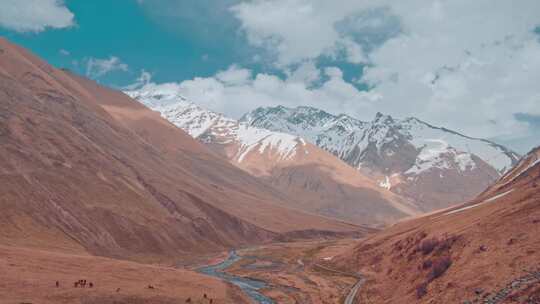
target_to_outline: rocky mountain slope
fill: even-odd
[[[538,303],[540,299],[540,233],[540,148],[536,148],[520,160],[518,164],[478,197],[462,205],[398,224],[385,231],[363,241],[338,259],[343,268],[350,269],[354,265],[365,275],[369,282],[362,288],[356,303],[366,303],[362,300],[368,298],[375,303],[517,303]]]
[[[94,82],[52,67],[21,48],[0,38],[0,182],[1,186],[0,245],[40,248],[146,261],[176,259],[183,254],[189,256],[196,252],[206,252],[296,235],[350,232],[358,227],[283,207],[286,199],[282,194],[229,163],[184,132],[123,93],[102,87]]]
[[[254,127],[200,107],[186,100],[174,89],[150,84],[138,90],[126,93],[160,113],[165,118],[231,161],[235,165],[268,182],[291,198],[286,205],[299,209],[358,223],[377,225],[393,222],[403,217],[418,214],[418,208],[404,199],[381,187],[370,178],[346,164],[338,158],[297,136]]]
[[[415,201],[426,211],[447,207],[453,204],[472,198],[496,180],[516,163],[519,156],[507,148],[485,140],[471,138],[450,130],[433,126],[415,118],[397,119],[378,113],[371,122],[360,121],[347,115],[336,116],[312,107],[300,107],[293,109],[279,106],[277,107],[259,108],[243,116],[241,122],[257,127],[279,132],[283,132],[300,136],[342,159],[355,168],[377,179],[381,186]]]

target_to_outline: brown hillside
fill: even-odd
[[[20,48],[1,38],[0,69],[0,192],[1,222],[0,244],[42,248],[142,260],[171,258],[186,253],[207,251],[266,241],[290,232],[320,230],[334,232],[353,231],[357,227],[281,207],[286,198],[273,189],[223,160],[181,131],[124,94],[99,86],[93,82],[54,68]]]
[[[464,303],[468,301],[488,301],[483,303],[538,303],[540,299],[540,188],[540,149],[536,149],[520,161],[517,166],[476,199],[464,205],[398,224],[360,243],[355,249],[341,256],[338,264],[349,269],[353,266],[367,277],[368,282],[362,289],[356,303]]]

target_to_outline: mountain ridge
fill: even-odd
[[[0,234],[0,245],[51,249],[141,261],[165,261],[198,252],[220,251],[234,246],[265,242],[292,234],[353,233],[364,228],[284,207],[286,198],[278,191],[227,162],[204,145],[125,94],[103,87],[91,80],[54,68],[22,48],[0,38],[0,118],[0,177],[2,188],[0,221],[4,228]]]
[[[348,115],[334,115],[313,107],[288,108],[283,106],[260,107],[244,115],[240,120],[253,126],[280,132],[287,132],[300,136],[342,159],[350,165],[369,174],[396,193],[416,201],[428,211],[444,208],[464,200],[471,199],[515,164],[519,158],[518,154],[503,146],[484,139],[470,137],[443,127],[437,127],[414,117],[399,119],[378,112],[372,121],[367,122],[358,120]],[[465,189],[463,193],[449,194],[444,191],[446,184]]]
[[[162,86],[155,87],[149,85],[143,88],[125,93],[158,112],[167,119],[213,149],[237,166],[266,181],[293,198],[289,203],[301,209],[351,222],[374,225],[387,224],[404,217],[418,214],[419,210],[414,204],[380,187],[377,183],[329,153],[308,142],[299,136],[254,127],[203,108],[187,100],[173,88],[169,89]]]
[[[439,130],[472,140],[480,141],[484,142],[501,150],[516,162],[520,155],[502,145],[486,139],[476,137],[472,137],[445,127],[439,127],[412,116],[401,119],[396,119],[389,115],[386,115],[380,112],[376,112],[374,119],[371,121],[362,121],[347,114],[341,114],[335,115],[314,107],[308,106],[301,106],[294,108],[289,108],[282,106],[278,106],[274,107],[260,107],[243,115],[239,120],[239,121],[248,123],[250,125],[262,127],[268,129],[277,129],[268,124],[269,117],[268,113],[276,113],[276,109],[283,111],[291,112],[292,116],[296,117],[298,112],[302,113],[302,110],[308,110],[311,112],[316,112],[327,118],[332,118],[332,122],[339,122],[342,117],[346,118],[353,121],[352,125],[361,126],[365,126],[371,123],[383,120],[391,122],[408,122],[413,121],[427,126],[427,127]],[[497,168],[502,174],[513,166],[508,167],[501,167]],[[275,116],[270,115],[271,119],[276,118]],[[286,121],[290,119],[285,116]]]

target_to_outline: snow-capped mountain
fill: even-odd
[[[182,96],[174,91],[159,89],[158,90],[136,91],[125,92],[131,97],[141,102],[155,111],[160,112],[162,116],[194,137],[205,143],[225,145],[232,143],[237,145],[235,153],[231,158],[241,164],[252,151],[262,154],[268,153],[278,160],[284,160],[292,158],[298,153],[309,153],[304,149],[306,142],[298,136],[268,130],[249,126],[247,123],[242,123],[218,113],[208,110],[188,101]]]
[[[407,216],[419,214],[419,208],[408,200],[379,186],[375,180],[350,166],[337,157],[298,136],[251,126],[246,122],[241,122],[203,108],[187,100],[174,90],[161,87],[147,86],[141,90],[125,92],[130,96],[159,113],[168,120],[202,142],[240,168],[268,182],[291,198],[289,202],[290,206],[307,211],[357,223],[376,225],[386,224]]]
[[[472,198],[512,167],[520,156],[508,149],[487,140],[472,138],[444,128],[436,127],[415,118],[398,119],[378,113],[372,121],[364,122],[346,115],[333,115],[319,109],[308,107],[289,108],[278,106],[257,109],[243,116],[240,121],[250,125],[274,131],[285,132],[300,136],[342,159],[355,168],[371,174],[380,180],[380,186],[411,198],[419,202],[427,211]]]

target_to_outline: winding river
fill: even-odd
[[[199,272],[211,276],[216,277],[233,284],[242,289],[251,299],[260,304],[274,304],[274,301],[260,293],[259,290],[268,287],[266,283],[262,281],[244,278],[232,275],[225,272],[225,269],[242,259],[242,257],[238,256],[235,251],[231,251],[227,259],[218,264],[204,267],[197,270]]]

